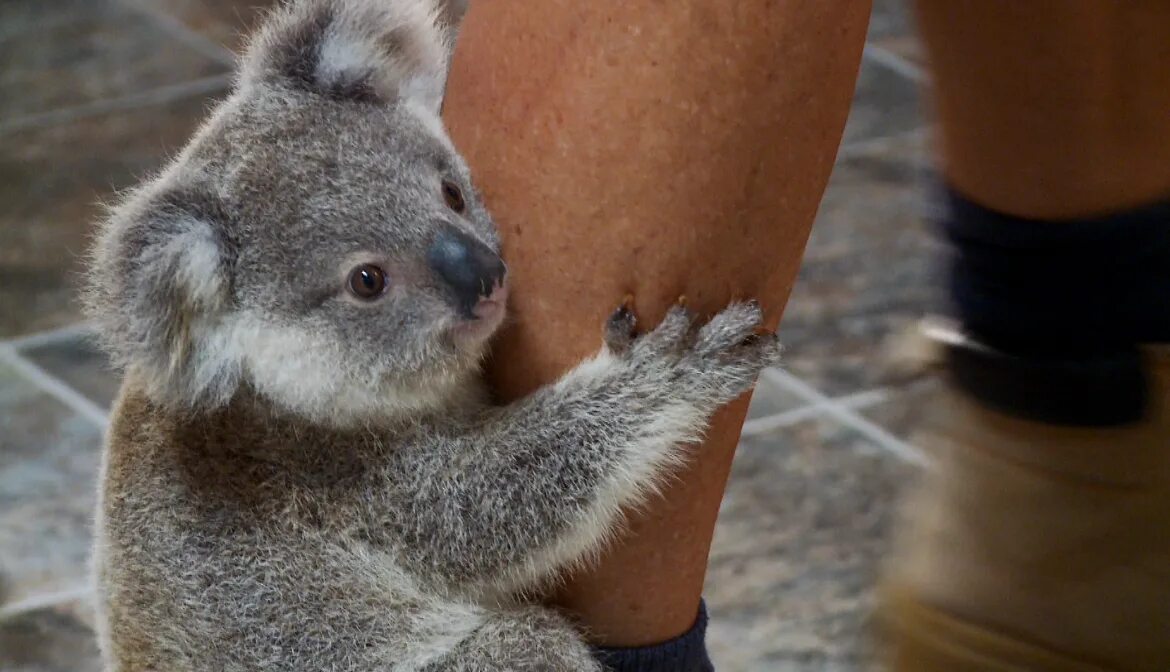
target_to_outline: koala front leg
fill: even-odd
[[[681,305],[673,308],[659,326],[644,336],[634,337],[634,317],[627,308],[619,308],[606,324],[604,349],[557,382],[510,406],[494,409],[453,435],[445,433],[415,449],[399,469],[412,486],[401,489],[404,499],[396,504],[394,526],[406,541],[401,552],[413,570],[461,584],[508,591],[526,587],[594,551],[616,529],[622,507],[642,500],[683,457],[682,445],[699,438],[713,412],[751,387],[761,369],[778,361],[780,350],[775,334],[757,334],[763,315],[755,302],[733,304],[696,331],[691,313]]]

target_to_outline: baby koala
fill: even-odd
[[[603,327],[603,349],[557,382],[510,406],[490,405],[479,378],[480,357],[504,315],[506,292],[498,235],[438,117],[457,10],[422,0],[302,0],[275,10],[249,46],[234,90],[168,168],[126,196],[102,226],[90,272],[88,306],[105,346],[127,374],[104,454],[95,554],[100,640],[108,670],[120,672],[555,670],[600,670],[578,631],[556,612],[523,601],[564,570],[589,558],[620,524],[622,508],[637,503],[669,474],[717,408],[749,389],[761,368],[778,361],[775,336],[755,334],[762,318],[756,304],[734,304],[700,327],[678,306],[653,330],[636,338],[632,312],[620,307]]]

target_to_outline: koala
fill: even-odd
[[[343,671],[600,670],[578,627],[534,598],[568,569],[588,561],[621,526],[623,508],[637,505],[672,473],[717,408],[747,391],[780,354],[775,335],[760,333],[761,309],[754,302],[735,303],[701,325],[679,304],[655,328],[636,334],[633,310],[622,304],[600,328],[599,352],[554,383],[508,406],[492,403],[480,376],[480,360],[505,315],[508,289],[498,233],[438,117],[458,10],[423,0],[299,0],[271,12],[247,46],[233,90],[174,160],[152,179],[123,195],[100,226],[86,279],[86,306],[104,346],[125,375],[104,448],[94,553],[99,642],[111,672],[284,670]]]

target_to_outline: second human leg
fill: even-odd
[[[1015,216],[1047,220],[1085,217],[1124,209],[1170,197],[1170,4],[1159,0],[1028,0],[917,0],[916,9],[922,37],[927,47],[945,176],[953,187],[986,207]]]
[[[929,439],[938,461],[912,500],[892,566],[887,614],[898,629],[896,662],[898,670],[1034,669],[1038,670],[1165,669],[1170,663],[1170,592],[1170,544],[1170,433],[1166,359],[1138,346],[1170,341],[1170,282],[1170,77],[1170,5],[1156,1],[1050,0],[1023,3],[992,0],[919,0],[917,8],[932,71],[942,151],[942,171],[951,191],[944,223],[953,243],[952,294],[961,326],[979,347],[951,346],[952,393],[945,395]]]

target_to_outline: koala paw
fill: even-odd
[[[636,319],[632,309],[632,296],[627,296],[623,302],[612,314],[606,322],[604,333],[604,342],[609,351],[616,354],[621,354],[626,352],[633,342],[635,337]]]
[[[776,334],[760,332],[763,317],[760,305],[755,301],[733,303],[700,327],[696,327],[694,314],[680,301],[655,329],[640,337],[634,335],[635,319],[627,301],[612,314],[606,324],[605,341],[611,353],[630,364],[632,373],[651,391],[685,396],[701,406],[713,408],[733,400],[751,387],[762,369],[779,362],[781,348]]]

